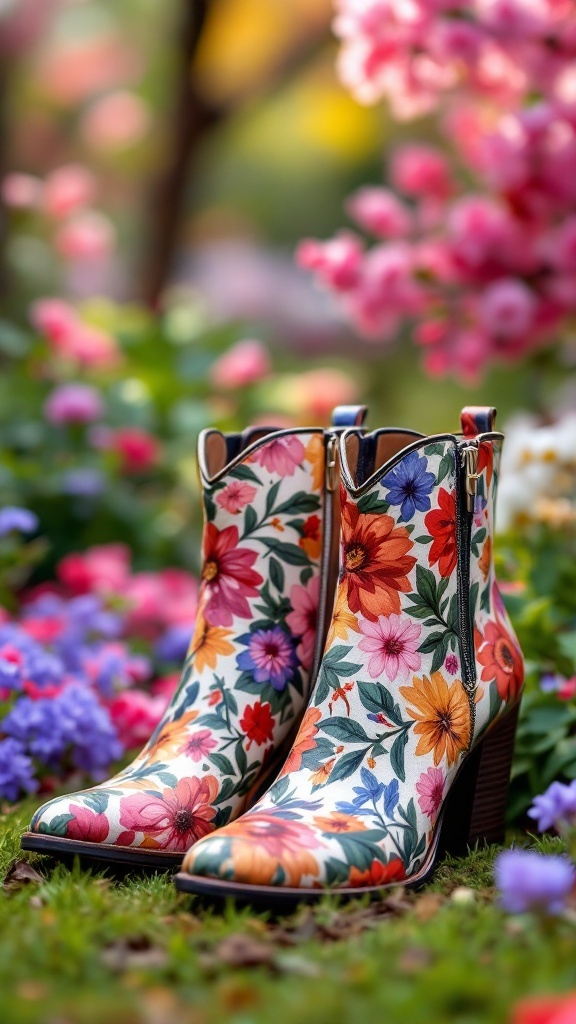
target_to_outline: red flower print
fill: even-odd
[[[201,778],[182,778],[175,788],[167,788],[155,794],[140,792],[120,799],[120,824],[128,831],[117,838],[118,845],[133,845],[137,833],[144,835],[143,846],[153,846],[172,851],[186,851],[193,843],[214,830],[213,819],[217,811],[213,804],[219,789],[215,776],[206,775]]]
[[[407,554],[413,544],[405,527],[397,527],[393,518],[385,514],[361,514],[356,505],[344,496],[342,514],[343,582],[347,588],[347,599],[350,610],[355,613],[359,612],[372,621],[376,621],[380,615],[388,616],[400,612],[399,592],[409,592],[411,588],[408,577],[417,559]]]
[[[109,824],[107,816],[103,813],[96,813],[83,805],[70,804],[69,812],[75,816],[68,823],[66,829],[66,838],[95,843],[102,843],[107,839],[109,832]]]
[[[249,749],[253,742],[258,746],[262,745],[267,741],[271,741],[273,737],[274,718],[271,714],[271,706],[269,703],[261,704],[258,700],[254,705],[246,707],[244,714],[239,724],[244,731],[248,740],[247,749]]]
[[[371,865],[367,870],[361,871],[357,868],[353,866],[350,871],[349,880],[349,886],[354,887],[377,886],[384,886],[395,882],[399,882],[404,880],[406,876],[404,865],[399,858],[391,858],[386,865],[374,858]]]
[[[298,541],[299,545],[311,559],[315,559],[319,557],[321,548],[321,519],[316,515],[312,515],[307,518],[302,527],[302,535]]]
[[[425,517],[425,525],[434,539],[429,552],[429,564],[433,565],[438,562],[440,575],[445,578],[452,573],[457,564],[456,513],[455,494],[440,487],[438,498],[439,508],[432,509]]]
[[[239,534],[237,526],[231,526],[220,531],[210,522],[206,527],[202,576],[203,586],[203,597],[206,601],[203,615],[212,626],[230,626],[235,615],[241,618],[250,618],[251,611],[247,598],[259,597],[258,588],[263,582],[261,575],[251,568],[257,557],[257,553],[247,548],[238,548]]]
[[[520,652],[515,642],[505,626],[498,622],[488,622],[484,635],[475,629],[475,637],[478,662],[483,666],[481,680],[487,682],[495,681],[501,699],[505,701],[514,700],[520,692],[524,676],[523,660]]]
[[[317,723],[322,718],[322,714],[317,708],[309,707],[306,712],[303,718],[297,735],[291,750],[281,771],[279,778],[298,770],[301,766],[303,754],[308,751],[314,749],[316,745],[316,736],[318,732]]]

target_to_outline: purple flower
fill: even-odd
[[[64,493],[74,496],[92,498],[99,496],[103,491],[105,484],[104,478],[102,474],[99,470],[90,468],[82,468],[75,470],[71,470],[64,474],[62,478],[62,489]]]
[[[23,791],[32,792],[38,788],[38,783],[34,776],[34,766],[32,760],[26,755],[22,746],[19,742],[11,738],[0,739],[0,798],[16,801]]]
[[[537,910],[553,914],[561,913],[565,906],[566,900],[573,888],[576,880],[576,870],[567,858],[560,856],[550,856],[531,851],[519,850],[505,850],[497,858],[495,864],[495,880],[500,893],[500,901],[503,908],[510,913],[522,913],[532,910]]]
[[[445,668],[451,675],[455,675],[458,670],[458,661],[457,657],[453,654],[448,654],[445,660]]]
[[[0,537],[5,535],[13,531],[17,531],[23,533],[32,533],[38,528],[39,522],[38,518],[34,513],[27,509],[13,506],[7,506],[0,510]]]
[[[76,423],[83,424],[95,421],[102,415],[103,409],[102,399],[98,390],[86,384],[72,383],[59,386],[49,395],[44,407],[44,412],[47,419],[54,424]]]
[[[576,780],[568,785],[556,781],[550,785],[544,793],[535,797],[531,808],[528,812],[528,816],[536,820],[540,831],[545,831],[562,823],[572,824],[576,819]]]
[[[425,456],[420,457],[415,451],[410,453],[395,467],[382,478],[382,484],[389,489],[386,499],[391,505],[401,505],[401,512],[400,521],[409,521],[414,515],[416,510],[423,511],[429,510],[431,506],[429,495],[435,483],[435,475],[427,470],[427,460]]]
[[[174,625],[167,630],[158,640],[155,646],[155,652],[160,661],[165,662],[181,662],[185,657],[190,643],[191,635],[191,629],[189,625]]]
[[[561,688],[565,681],[564,677],[553,674],[545,674],[541,677],[540,684],[540,688],[544,693],[556,692]]]
[[[239,642],[247,645],[248,649],[237,656],[238,667],[253,674],[254,680],[259,683],[269,683],[278,691],[283,690],[294,674],[297,663],[292,640],[278,625],[268,630],[264,629],[258,630],[251,634],[246,634],[239,638]]]

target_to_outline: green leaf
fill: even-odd
[[[309,559],[306,553],[296,545],[269,538],[262,538],[262,542],[269,550],[275,554],[283,561],[288,564],[297,566],[302,565],[309,565]]]
[[[365,709],[372,713],[382,713],[393,725],[400,726],[404,724],[399,706],[395,703],[391,694],[387,688],[381,684],[375,682],[371,683],[359,681],[357,685],[360,700]]]
[[[265,512],[266,517],[270,515],[274,507],[274,505],[282,480],[278,481],[269,488],[266,499]]]
[[[396,738],[391,748],[390,754],[391,766],[397,776],[401,782],[405,782],[405,748],[408,741],[408,731],[404,729]]]
[[[109,794],[102,790],[94,790],[83,795],[83,802],[93,810],[97,814],[105,812],[108,806],[109,798]]]
[[[445,453],[441,461],[439,467],[437,478],[437,483],[440,484],[450,473],[454,471],[455,465],[453,452],[451,450]]]
[[[318,510],[320,507],[320,501],[318,497],[314,495],[310,495],[304,492],[299,492],[292,497],[279,505],[276,509],[276,514],[283,513],[293,515],[308,514]]]
[[[271,556],[269,562],[270,578],[272,583],[279,592],[283,592],[285,584],[285,574],[282,566],[277,559]]]
[[[244,534],[250,534],[257,524],[258,518],[255,510],[252,505],[248,505],[245,510],[244,519]]]
[[[67,833],[67,825],[74,817],[74,815],[70,813],[63,813],[52,818],[49,824],[41,822],[37,831],[42,834],[49,834],[61,837],[65,837]]]
[[[429,535],[421,535],[413,539],[414,543],[425,544],[431,544],[434,538]]]
[[[379,494],[378,490],[373,490],[368,494],[363,496],[358,502],[357,506],[360,513],[365,514],[387,513],[390,506],[389,503],[379,498]]]
[[[239,774],[243,777],[246,773],[247,769],[247,757],[243,745],[243,741],[239,740],[236,745],[235,750],[235,756]]]
[[[353,719],[349,719],[344,717],[335,717],[324,719],[318,723],[318,729],[326,733],[343,742],[360,743],[370,743],[371,739],[366,733],[362,726]]]
[[[342,756],[337,762],[329,776],[328,781],[329,784],[343,780],[353,775],[362,763],[366,754],[366,748],[362,750],[348,753]]]
[[[228,776],[233,776],[236,774],[236,770],[228,757],[220,753],[214,753],[209,755],[208,760],[217,767],[222,774]]]
[[[257,475],[247,466],[243,465],[239,465],[232,469],[229,475],[234,478],[242,480],[247,480],[260,485],[261,482]]]

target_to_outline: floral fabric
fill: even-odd
[[[35,832],[90,842],[182,853],[193,843],[240,813],[250,790],[266,769],[268,760],[290,732],[307,702],[320,588],[320,563],[324,510],[324,447],[322,431],[279,432],[253,446],[214,482],[204,481],[205,520],[202,578],[197,622],[179,689],[151,740],[134,763],[109,781],[85,791],[50,801],[36,812],[30,828]]]
[[[294,744],[279,779],[247,813],[189,851],[183,865],[188,873],[253,884],[295,887],[352,887],[377,886],[410,878],[422,867],[430,848],[439,811],[464,757],[485,729],[518,696],[522,681],[522,660],[494,582],[491,542],[499,444],[480,443],[478,498],[472,523],[470,597],[475,626],[476,688],[470,693],[463,684],[459,616],[457,519],[457,468],[461,456],[455,439],[424,439],[363,493],[342,488],[341,571],[333,617],[317,682]]]

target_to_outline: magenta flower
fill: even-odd
[[[238,638],[238,642],[247,645],[247,649],[237,656],[237,664],[240,669],[252,673],[255,681],[259,683],[269,683],[278,691],[283,690],[293,675],[297,664],[292,640],[278,625],[270,629],[262,629]]]
[[[297,467],[302,463],[305,449],[302,442],[292,433],[288,436],[279,437],[265,444],[252,455],[251,461],[256,462],[269,472],[277,474],[282,477],[288,477],[293,475]]]
[[[197,763],[204,759],[218,744],[212,737],[212,732],[208,729],[202,729],[195,733],[188,739],[182,752],[186,753],[193,761]]]
[[[419,781],[416,784],[416,789],[419,794],[418,802],[423,813],[432,819],[434,819],[442,802],[445,782],[445,777],[442,770],[434,767],[430,767],[427,772],[421,774]]]
[[[455,654],[449,654],[445,660],[445,665],[446,671],[453,675],[457,674],[458,668],[458,660]]]
[[[395,680],[406,681],[410,672],[419,671],[421,664],[421,656],[417,653],[417,649],[422,627],[405,620],[395,614],[388,616],[381,616],[374,622],[362,620],[359,625],[360,631],[364,634],[364,638],[359,644],[359,648],[371,655],[368,664],[368,671],[372,678],[378,678],[384,673],[390,682]]]
[[[140,792],[120,799],[120,824],[127,830],[119,835],[116,841],[119,845],[127,846],[136,844],[136,838],[139,833],[146,839],[152,839],[158,848],[184,852],[196,841],[214,830],[213,820],[217,809],[213,806],[219,787],[214,776],[206,775],[201,778],[182,778],[174,788],[166,788],[162,793]]]
[[[304,668],[309,669],[312,664],[314,649],[320,586],[320,578],[316,576],[311,578],[305,586],[293,585],[290,591],[290,601],[293,610],[286,617],[286,622],[293,636],[302,638],[296,652]]]
[[[500,892],[501,906],[510,913],[522,913],[532,910],[537,910],[553,914],[561,913],[576,881],[576,870],[569,860],[562,856],[544,855],[533,851],[519,850],[505,850],[496,858],[495,871],[496,884]]]
[[[99,392],[89,385],[72,383],[59,386],[49,395],[44,407],[45,417],[54,424],[77,423],[89,423],[99,418],[103,411],[103,403]]]
[[[204,560],[202,573],[204,605],[204,615],[211,626],[230,626],[234,617],[250,618],[252,614],[248,600],[259,596],[258,588],[263,582],[262,576],[252,568],[258,553],[248,548],[238,547],[239,535],[237,526],[230,526],[220,531],[210,522],[206,528],[204,540]]]
[[[257,492],[257,488],[245,482],[239,481],[232,481],[216,496],[216,503],[222,508],[232,514],[238,514],[244,507],[252,502]]]

